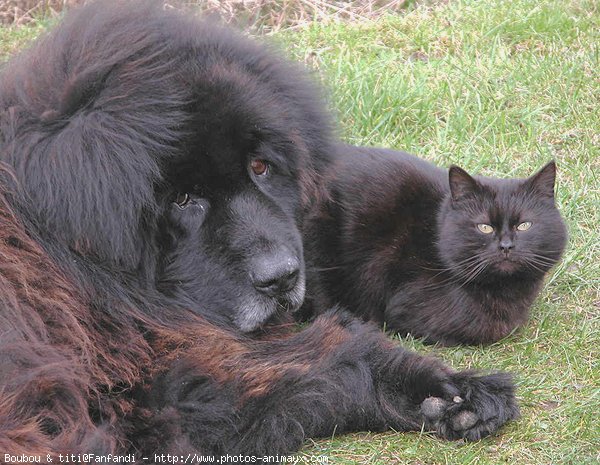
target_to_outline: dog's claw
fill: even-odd
[[[424,421],[426,427],[435,430],[437,434],[444,438],[453,440],[457,439],[478,440],[493,433],[506,422],[518,417],[519,411],[514,394],[514,385],[510,376],[502,373],[487,375],[480,375],[470,372],[452,374],[451,379],[452,383],[447,390],[446,397],[429,397],[423,400],[420,406]]]

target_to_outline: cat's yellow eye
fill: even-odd
[[[516,229],[519,231],[526,231],[531,228],[532,224],[532,222],[528,221],[524,222],[523,222],[518,225],[517,225]]]
[[[481,224],[477,224],[477,229],[478,227],[479,231],[485,234],[491,234],[494,230],[494,229],[491,225],[483,223],[479,223]]]

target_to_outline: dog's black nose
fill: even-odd
[[[260,256],[254,261],[251,273],[252,282],[254,286],[258,291],[271,297],[276,297],[293,289],[297,282],[300,272],[300,264],[298,258],[290,251],[285,247],[274,252]]]

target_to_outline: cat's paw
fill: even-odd
[[[505,373],[499,373],[487,375],[481,375],[471,372],[460,372],[451,375],[449,381],[445,387],[444,397],[428,397],[421,404],[421,411],[425,420],[425,426],[435,431],[440,436],[446,439],[454,440],[458,439],[477,440],[494,433],[505,423],[520,416],[514,393],[514,386],[511,376]]]

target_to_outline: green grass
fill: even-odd
[[[331,93],[331,104],[339,116],[341,137],[353,143],[386,146],[410,151],[444,166],[456,163],[475,173],[502,176],[524,176],[532,173],[553,157],[558,162],[558,202],[570,229],[570,243],[564,259],[552,274],[533,309],[530,323],[520,332],[490,347],[447,349],[424,347],[417,341],[404,341],[404,345],[439,356],[457,368],[507,369],[517,375],[523,418],[506,426],[497,436],[474,443],[444,442],[428,434],[362,433],[309,442],[304,450],[307,455],[327,455],[330,463],[409,464],[590,464],[600,462],[600,78],[600,4],[594,0],[457,0],[444,4],[417,7],[401,16],[383,18],[371,24],[316,24],[275,36],[295,58],[306,61],[315,68]],[[0,55],[20,47],[42,28],[0,29]]]
[[[458,367],[500,368],[516,373],[523,418],[503,429],[499,435],[476,443],[447,443],[425,434],[357,434],[314,443],[305,453],[328,455],[333,463],[412,464],[578,464],[600,463],[600,60],[600,3],[590,1],[518,0],[459,1],[414,9],[399,17],[389,17],[371,24],[311,26],[304,30],[278,36],[293,55],[315,67],[329,90],[341,124],[341,136],[351,143],[386,146],[410,151],[443,166],[458,164],[473,172],[499,176],[527,176],[554,157],[559,167],[557,200],[570,229],[570,243],[564,259],[551,276],[532,311],[532,319],[522,331],[490,347],[449,349],[425,347],[412,340],[404,345],[435,354]]]

